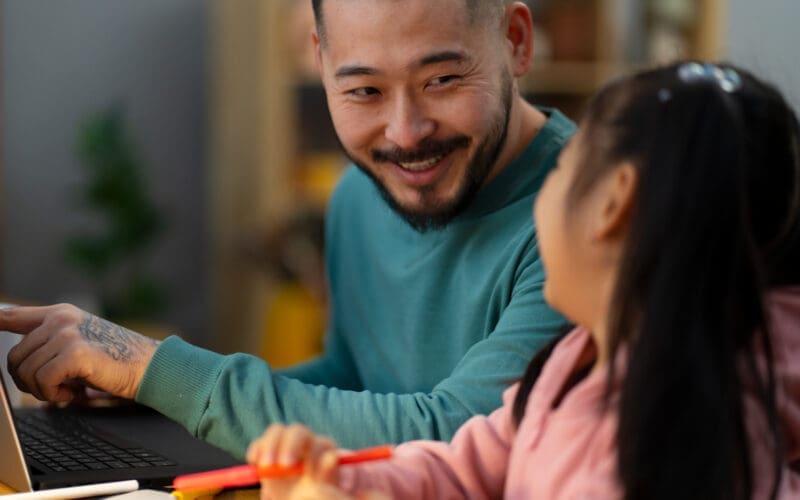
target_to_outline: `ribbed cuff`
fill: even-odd
[[[219,375],[224,356],[192,345],[175,336],[170,336],[160,344],[145,373],[136,395],[135,401],[153,408],[168,417],[180,423],[196,436],[199,423],[207,406],[215,382]]]

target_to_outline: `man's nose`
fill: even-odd
[[[385,137],[401,149],[413,149],[424,139],[433,134],[435,130],[435,122],[431,119],[425,113],[411,97],[404,97],[398,99],[393,108],[388,120],[385,131]]]

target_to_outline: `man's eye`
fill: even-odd
[[[440,86],[444,86],[455,81],[459,78],[457,75],[447,75],[434,78],[429,81],[429,86],[433,86],[435,87]]]
[[[372,87],[362,87],[364,88],[359,88],[348,91],[348,94],[358,98],[367,98],[378,94],[379,93],[377,89]]]

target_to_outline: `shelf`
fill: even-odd
[[[212,156],[209,183],[212,187],[213,289],[215,347],[224,352],[239,350],[258,351],[263,333],[264,309],[281,285],[275,277],[241,258],[241,243],[285,226],[297,212],[307,208],[309,193],[325,193],[330,187],[333,169],[325,166],[336,162],[326,155],[339,149],[315,66],[308,35],[314,23],[311,2],[295,0],[244,0],[240,2],[211,2],[214,39],[212,69],[214,83],[211,120]],[[619,0],[536,0],[534,12],[535,29],[540,30],[531,71],[519,81],[521,93],[538,105],[556,108],[577,120],[588,97],[612,78],[638,69],[640,61],[655,61],[652,48],[655,1]],[[724,46],[723,28],[726,0],[676,0],[669,5],[692,5],[697,17],[683,29],[662,18],[673,35],[686,37],[681,57],[714,58]],[[297,182],[310,188],[305,193],[297,189]],[[668,43],[657,47],[673,47]]]
[[[589,96],[608,80],[614,77],[624,73],[631,68],[626,64],[613,62],[534,62],[530,72],[520,80],[521,91],[525,94],[548,94],[582,96]]]

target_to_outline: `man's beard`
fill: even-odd
[[[476,150],[468,166],[463,180],[455,197],[451,201],[439,202],[432,201],[423,208],[416,210],[403,207],[391,194],[384,184],[361,162],[343,148],[353,163],[369,176],[388,205],[413,228],[420,232],[442,229],[456,217],[465,211],[481,188],[496,162],[506,141],[512,101],[512,82],[509,74],[504,77],[502,92],[502,114],[496,118],[484,140]],[[458,149],[468,148],[472,141],[467,136],[457,136],[442,140],[424,139],[415,150],[405,151],[399,148],[372,151],[372,160],[376,163],[400,163],[420,161],[449,154]],[[426,195],[433,195],[436,186],[419,188],[418,192],[424,200]]]

